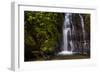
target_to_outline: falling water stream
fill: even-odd
[[[71,55],[75,53],[73,50],[75,49],[71,36],[72,36],[71,33],[72,35],[71,31],[73,30],[76,31],[72,28],[71,27],[71,26],[75,27],[69,22],[71,22],[73,21],[69,18],[73,16],[72,15],[71,13],[66,13],[65,15],[63,27],[63,44],[62,51],[57,54],[60,55]],[[84,39],[83,43],[84,41],[83,45],[85,46],[86,43],[85,36],[84,21],[83,18],[81,14],[79,14],[81,24],[83,36],[83,41]],[[83,46],[83,48],[84,48],[84,47]]]
[[[83,41],[84,39],[83,44],[83,48],[85,48],[86,42],[85,37],[85,33],[84,22],[83,18],[81,14],[79,14],[79,15],[81,22],[82,29],[83,35]]]
[[[70,18],[69,18],[71,16],[71,13],[67,13],[65,14],[64,24],[63,24],[63,48],[62,51],[59,53],[59,55],[70,55],[70,54],[73,54],[73,49],[74,49],[74,46],[72,40],[69,40],[69,37],[68,36],[71,36],[71,27],[70,26],[72,25],[70,24]],[[71,46],[69,47],[69,46]],[[69,49],[70,48],[70,49]]]

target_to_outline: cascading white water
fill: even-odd
[[[73,35],[71,35],[75,30],[74,29],[74,25],[70,23],[73,21],[69,18],[73,16],[72,15],[71,13],[66,13],[65,16],[63,27],[63,44],[62,51],[57,54],[60,55],[71,55],[75,53],[78,53],[73,51],[75,49],[71,36]],[[85,36],[86,34],[85,33],[84,20],[82,15],[80,13],[79,15],[82,29],[83,39],[84,40],[83,43],[83,48],[85,48],[86,44]],[[72,25],[72,29],[71,27]],[[70,47],[69,48],[69,46],[70,46]]]
[[[73,46],[72,40],[68,40],[69,38],[67,37],[71,35],[71,29],[70,24],[71,26],[70,21],[69,17],[71,16],[71,13],[66,13],[65,16],[63,28],[63,48],[61,52],[60,51],[59,55],[69,55],[73,54],[74,44]],[[69,46],[70,44],[70,50],[68,50],[69,48],[68,44]]]
[[[84,22],[83,18],[81,14],[79,14],[80,20],[81,20],[82,30],[83,34],[84,46],[85,48],[86,42],[85,37],[85,33]]]

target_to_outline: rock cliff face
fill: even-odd
[[[74,46],[74,50],[72,51],[77,52],[84,54],[82,53],[86,52],[89,52],[90,50],[90,18],[89,14],[72,14],[71,18],[70,16],[71,30],[71,37],[70,37],[73,42]]]

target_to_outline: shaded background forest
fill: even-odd
[[[24,14],[24,37],[25,35],[24,40],[24,59],[25,57],[24,61],[28,61],[41,60],[49,60],[53,59],[54,56],[60,51],[61,51],[62,43],[62,28],[64,21],[64,17],[65,13],[49,12],[39,12],[29,11],[25,11]],[[82,43],[84,39],[83,40],[83,35],[81,34],[82,30],[81,29],[82,27],[80,25],[80,21],[79,14],[73,13],[72,14],[72,20],[74,24],[73,24],[75,28],[76,32],[75,30],[75,35],[72,35],[75,37],[72,37],[75,43],[76,48],[78,48],[75,50],[78,50],[83,47],[79,45],[83,44]],[[87,46],[85,47],[89,49],[88,53],[89,52],[90,52],[90,14],[81,14],[83,17],[85,26],[86,36]],[[90,53],[87,54],[91,55],[90,54]]]

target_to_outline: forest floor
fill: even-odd
[[[67,55],[63,56],[65,55],[61,56],[62,55],[53,57],[54,60],[62,60],[65,59],[67,60],[70,59],[68,60],[73,59],[85,59],[90,58],[90,56],[84,55]]]
[[[45,61],[58,60],[67,60],[80,59],[90,59],[90,56],[86,55],[76,54],[72,55],[57,55],[53,56],[49,59],[44,60],[43,58],[39,58],[38,60],[30,59],[27,61],[25,62],[32,61],[30,62],[35,61]]]

